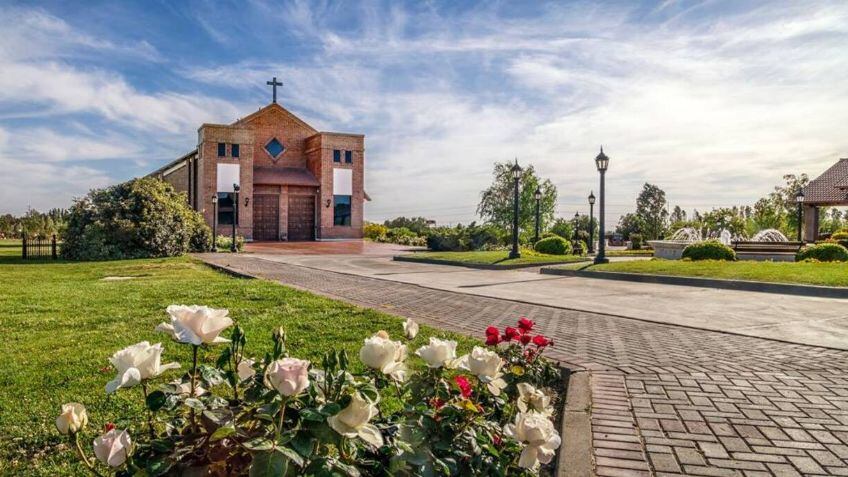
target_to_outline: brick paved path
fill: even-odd
[[[747,476],[848,475],[848,352],[673,326],[436,290],[411,285],[290,265],[248,257],[206,256],[207,261],[346,301],[404,316],[445,329],[476,335],[487,325],[503,326],[514,322],[517,316],[527,316],[536,321],[541,331],[557,341],[550,355],[572,369],[590,371],[593,395],[592,426],[596,471],[600,476],[678,475]]]

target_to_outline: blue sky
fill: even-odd
[[[204,122],[232,122],[271,101],[266,81],[275,75],[284,82],[279,102],[320,130],[366,133],[366,188],[374,200],[366,206],[366,218],[374,220],[399,215],[424,215],[445,222],[472,221],[481,190],[489,183],[492,163],[518,157],[521,163],[531,163],[559,187],[559,214],[566,217],[587,209],[585,198],[598,182],[592,159],[601,143],[612,159],[608,179],[610,224],[631,208],[642,183],[649,180],[667,191],[670,202],[691,210],[754,202],[789,172],[816,175],[840,157],[848,157],[848,2],[670,1],[658,2],[190,2],[0,2],[0,158],[0,213],[65,206],[88,190],[147,173],[195,147],[197,127]]]

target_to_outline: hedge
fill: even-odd
[[[569,255],[572,251],[572,247],[570,243],[561,237],[557,236],[549,237],[539,240],[534,246],[534,248],[537,252],[542,253],[556,255]]]
[[[695,261],[704,260],[718,260],[733,261],[737,258],[734,250],[718,241],[714,240],[709,240],[690,244],[684,249],[682,254],[682,258]]]
[[[848,249],[845,247],[836,243],[822,243],[810,246],[799,251],[796,255],[796,261],[813,260],[824,262],[843,262],[848,261]]]

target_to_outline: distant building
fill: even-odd
[[[312,240],[362,238],[363,234],[363,202],[368,199],[364,189],[364,135],[318,131],[275,102],[230,125],[204,124],[198,129],[198,145],[196,149],[150,174],[171,183],[177,190],[187,192],[190,205],[201,212],[209,226],[213,224],[213,196],[218,196],[217,233],[230,234],[234,218],[233,184],[239,184],[238,232],[250,240]]]

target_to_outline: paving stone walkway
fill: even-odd
[[[476,335],[488,325],[502,326],[513,323],[519,315],[536,320],[540,331],[554,338],[556,345],[549,355],[573,370],[591,373],[593,442],[595,470],[598,476],[746,476],[848,475],[848,352],[836,350],[568,310],[425,288],[419,286],[302,267],[244,256],[212,255],[202,257],[208,262],[363,306],[378,309],[445,329]]]

